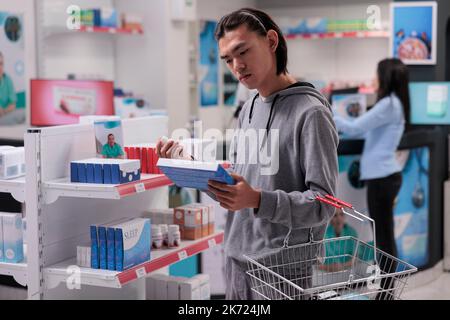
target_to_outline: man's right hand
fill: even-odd
[[[192,160],[192,157],[184,152],[183,146],[179,144],[179,142],[172,139],[168,139],[167,137],[161,137],[158,141],[156,145],[156,149],[158,157],[163,158],[181,159],[188,160]]]

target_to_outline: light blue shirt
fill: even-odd
[[[395,153],[399,144],[404,131],[405,122],[403,112],[402,103],[394,93],[377,102],[373,108],[359,117],[353,120],[348,120],[340,116],[335,114],[334,118],[337,129],[350,137],[356,137],[364,134],[365,138],[364,147],[360,162],[360,178],[364,180],[382,178],[402,170],[395,158]]]

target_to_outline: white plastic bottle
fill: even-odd
[[[163,237],[160,226],[158,225],[152,225],[151,230],[152,243],[152,247],[155,249],[159,249],[162,247],[163,241]]]
[[[163,239],[163,246],[168,246],[168,225],[166,224],[161,224],[159,225],[160,227]]]
[[[181,241],[181,237],[179,227],[179,225],[169,225],[168,228],[168,243],[169,247],[177,247],[179,246]]]

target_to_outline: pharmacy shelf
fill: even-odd
[[[121,28],[105,27],[85,26],[81,26],[80,30],[75,30],[79,32],[102,33],[121,34],[143,34],[143,30],[141,29],[129,29]]]
[[[168,249],[151,250],[151,260],[122,272],[87,268],[80,267],[80,284],[85,285],[113,288],[120,288],[129,283],[145,276],[153,272],[213,247],[223,242],[224,236],[223,231],[219,231],[212,235],[197,240],[189,241],[185,240],[181,241],[180,247]],[[67,271],[76,266],[76,259],[72,258],[44,269],[44,277],[47,288],[51,289],[56,287],[62,282],[66,282],[73,273]]]
[[[142,174],[140,180],[124,184],[102,184],[80,183],[71,183],[68,177],[48,182],[43,182],[43,193],[45,203],[49,204],[54,202],[60,197],[92,198],[101,199],[118,199],[148,190],[170,185],[174,183],[163,174]]]
[[[18,201],[23,203],[25,199],[25,177],[21,177],[17,178],[8,180],[0,180],[0,192],[5,193],[10,193],[13,197],[15,199]]]
[[[19,263],[12,263],[0,262],[0,275],[5,275],[12,276],[15,280],[18,283],[23,286],[27,286],[27,270],[26,245],[24,245],[24,253],[25,257],[23,261]]]
[[[44,34],[43,32],[44,37],[50,37],[56,35],[64,35],[72,33],[72,34],[79,33],[105,34],[110,34],[115,35],[113,34],[134,35],[139,35],[143,34],[143,29],[129,29],[121,28],[105,27],[85,26],[81,26],[80,29],[69,29],[64,26],[49,26],[44,28]]]
[[[285,36],[287,40],[298,39],[329,39],[352,38],[388,38],[390,35],[388,31],[350,31],[348,32],[338,32],[316,33],[293,34],[289,34]]]

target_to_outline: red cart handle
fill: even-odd
[[[335,207],[342,210],[343,206],[337,203],[331,201],[320,196],[316,196],[316,198],[315,199],[322,202],[330,205]]]
[[[329,199],[336,202],[337,203],[348,208],[349,208],[353,209],[353,205],[344,201],[334,197],[330,195],[325,195],[325,198]]]

